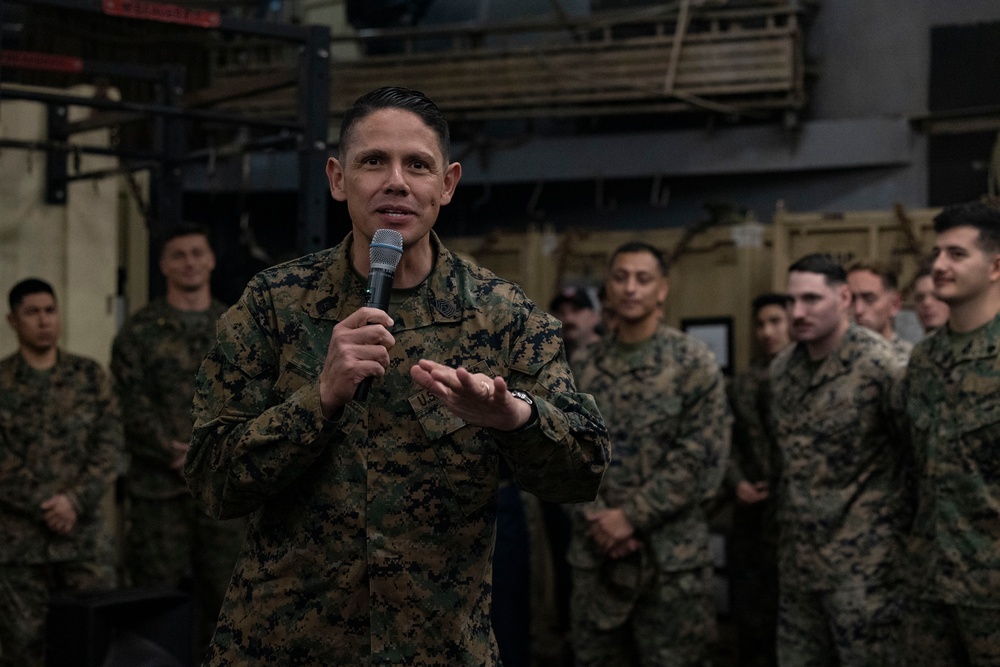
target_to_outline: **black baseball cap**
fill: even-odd
[[[551,301],[549,310],[554,311],[566,303],[577,309],[586,309],[599,310],[599,306],[595,294],[592,294],[590,288],[575,286],[568,286],[561,289],[559,293]]]

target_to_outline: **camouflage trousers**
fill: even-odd
[[[708,566],[694,570],[658,573],[640,590],[625,623],[610,629],[587,611],[603,606],[592,598],[604,590],[600,570],[574,568],[571,602],[571,632],[577,667],[703,667],[708,664],[710,653],[717,638],[716,612],[712,595],[713,577],[712,568]]]
[[[1000,664],[1000,609],[984,609],[953,605],[931,601],[909,599],[907,603],[906,614],[904,618],[904,654],[906,667],[936,667],[943,664],[952,667],[995,667]]]
[[[857,584],[832,591],[799,591],[782,589],[780,593],[777,644],[778,663],[782,667],[894,667],[903,665],[901,658],[901,617],[902,601],[898,586]]]
[[[109,590],[117,587],[118,582],[112,554],[108,553],[107,558],[34,565],[0,563],[0,667],[40,667],[44,665],[45,619],[50,597],[57,592],[87,590]]]
[[[193,498],[187,495],[166,499],[130,498],[127,510],[125,567],[132,586],[143,588],[192,589],[198,604],[193,613],[195,627],[195,646],[200,652],[211,638],[226,591],[243,542],[246,528],[246,518],[219,521],[207,516],[196,504]]]

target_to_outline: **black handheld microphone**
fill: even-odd
[[[370,265],[364,306],[387,311],[395,272],[403,251],[403,236],[397,231],[389,229],[377,229],[374,234],[370,246]],[[366,401],[373,378],[370,376],[363,379],[356,389],[354,399],[360,401]]]

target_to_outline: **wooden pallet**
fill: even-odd
[[[381,85],[404,85],[424,91],[451,117],[500,117],[510,115],[561,115],[705,109],[736,115],[766,109],[799,109],[804,102],[802,36],[797,11],[786,5],[767,1],[757,10],[691,12],[621,25],[594,20],[595,29],[577,26],[578,41],[544,41],[521,47],[464,48],[375,56],[331,63],[331,115],[338,116],[361,94]],[[240,107],[261,112],[293,107],[288,91],[276,91],[240,101]],[[227,74],[222,67],[216,75],[232,82],[266,72],[267,67],[254,70],[244,65]],[[484,40],[454,39],[456,45]]]
[[[357,96],[379,85],[402,84],[424,91],[443,108],[457,111],[638,102],[680,102],[688,107],[698,104],[684,98],[698,95],[723,106],[730,96],[742,96],[741,106],[749,96],[769,94],[792,105],[798,103],[801,89],[796,79],[795,35],[776,31],[772,34],[740,35],[690,41],[682,50],[671,91],[665,85],[674,38],[666,37],[655,40],[629,40],[625,43],[595,44],[514,52],[411,56],[407,58],[371,58],[335,68],[332,80],[332,112],[342,112]]]

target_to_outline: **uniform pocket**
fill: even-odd
[[[1000,404],[990,402],[981,406],[970,406],[962,423],[960,436],[962,444],[964,463],[984,481],[1000,479],[1000,453],[997,448],[1000,443]]]
[[[448,486],[467,511],[471,512],[496,498],[498,467],[497,454],[491,438],[484,429],[470,425],[455,415],[434,397],[428,398],[426,391],[409,399],[422,429],[435,453],[442,474]]]
[[[323,361],[315,358],[308,354],[296,353],[283,367],[280,374],[275,383],[273,390],[281,397],[286,397],[305,385],[316,381],[322,368]]]

